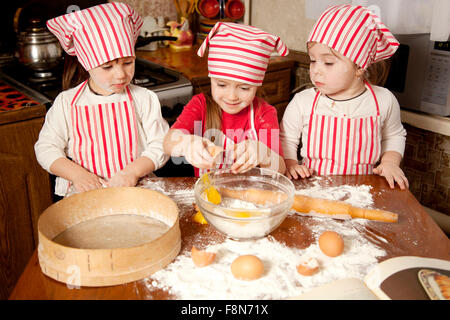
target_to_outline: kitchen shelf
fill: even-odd
[[[415,127],[425,130],[440,134],[447,136],[450,136],[450,118],[427,114],[419,112],[409,111],[401,109],[401,119],[403,123],[406,123]]]

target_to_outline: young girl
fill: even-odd
[[[78,86],[60,93],[49,110],[35,147],[37,159],[43,168],[57,176],[55,190],[56,195],[64,196],[71,192],[81,192],[105,186],[135,186],[139,178],[148,174],[163,165],[167,159],[163,151],[163,139],[169,128],[167,123],[161,116],[160,105],[156,94],[146,89],[130,84],[134,75],[135,57],[134,47],[143,19],[130,7],[124,3],[113,2],[78,11],[49,20],[47,24],[50,31],[56,35],[65,51],[70,55],[76,56],[81,64],[88,72],[89,78]]]
[[[287,107],[281,123],[281,138],[286,160],[287,176],[295,179],[308,177],[313,173],[320,175],[336,174],[338,175],[375,173],[385,177],[391,188],[397,183],[402,190],[408,187],[408,180],[399,166],[404,152],[406,132],[401,124],[399,104],[393,94],[383,87],[369,85],[364,76],[369,65],[380,60],[388,58],[394,54],[399,44],[380,19],[367,9],[361,6],[343,5],[330,7],[322,14],[310,34],[307,44],[310,61],[310,78],[315,87],[297,93]],[[297,149],[301,138],[301,154],[303,160],[300,165],[297,160]]]
[[[211,92],[197,95],[184,107],[183,111],[169,131],[164,142],[164,149],[167,154],[174,156],[184,156],[188,162],[194,166],[196,177],[211,168],[230,168],[233,173],[242,172],[256,166],[264,167],[284,173],[285,167],[279,140],[279,129],[276,109],[265,101],[256,96],[257,88],[261,86],[271,53],[275,48],[282,57],[288,54],[288,50],[279,38],[254,27],[232,23],[217,22],[197,52],[199,56],[203,56],[209,44],[208,65],[209,76],[211,80]],[[222,147],[225,152],[221,154],[222,158],[214,159],[207,148],[215,145]]]

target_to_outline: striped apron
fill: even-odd
[[[375,102],[376,110],[376,116],[363,117],[357,118],[350,118],[346,116],[340,117],[314,114],[321,94],[318,90],[314,99],[309,121],[307,151],[307,155],[303,160],[304,165],[312,169],[319,175],[348,175],[371,174],[375,163],[377,162],[381,151],[381,120],[378,102],[372,88],[367,81],[365,85],[372,95]]]
[[[76,103],[88,85],[86,80],[75,95],[71,103],[71,116],[74,140],[72,154],[73,152],[73,161],[93,173],[101,177],[108,179],[121,170],[136,159],[137,155],[138,139],[135,110],[133,100],[128,86],[126,87],[127,97],[124,101],[114,103],[110,103],[90,105],[80,105]]]
[[[242,141],[242,135],[246,141],[246,139],[258,140],[258,136],[255,128],[254,121],[254,112],[253,101],[248,109],[248,115],[250,124],[250,128],[246,131],[238,132],[239,130],[234,131],[236,132],[230,132],[224,131],[228,134],[221,132],[219,137],[215,136],[214,139],[215,144],[222,147],[226,151],[222,153],[222,158],[214,169],[199,169],[199,176],[202,176],[203,174],[212,170],[222,169],[226,169],[230,168],[233,164],[234,147],[236,143],[235,143],[233,139],[229,138],[230,135],[237,139],[235,141]],[[211,133],[215,130],[207,130],[204,134],[204,138],[211,140],[212,137]]]

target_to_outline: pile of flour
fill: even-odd
[[[220,299],[284,299],[297,296],[312,289],[338,279],[349,278],[363,279],[370,269],[376,265],[379,257],[385,256],[386,252],[374,243],[387,242],[381,238],[371,242],[362,235],[359,231],[367,221],[363,219],[355,219],[338,221],[325,217],[310,217],[309,227],[315,240],[307,249],[290,248],[279,242],[270,236],[258,240],[238,241],[227,239],[223,243],[210,245],[206,250],[212,252],[216,252],[216,260],[211,264],[202,268],[196,267],[193,263],[189,252],[179,256],[165,268],[155,273],[149,278],[143,280],[149,291],[157,288],[166,290],[177,299],[213,300]],[[324,199],[344,201],[354,206],[363,207],[370,207],[374,203],[370,192],[371,187],[366,185],[354,186],[325,187],[319,185],[320,176],[311,181],[312,186],[302,190],[297,190],[296,193]],[[238,280],[233,277],[230,267],[234,259],[243,254],[252,254],[258,256],[264,263],[265,271],[262,277],[253,281]],[[331,258],[323,254],[318,246],[317,240],[321,233],[327,230],[332,230],[337,232],[343,237],[345,245],[343,253],[339,257]],[[319,272],[309,277],[300,275],[295,268],[303,258],[314,257],[319,263]],[[170,195],[177,203],[183,198],[192,196],[192,188],[190,193],[186,190],[180,190]],[[156,189],[160,188],[164,190],[164,186],[152,185]],[[292,210],[289,215],[298,215]]]
[[[323,220],[311,230],[316,239],[324,230],[334,230],[340,233],[344,240],[345,245],[343,254],[335,258],[328,257],[321,252],[318,246],[317,241],[304,250],[287,247],[275,240],[271,236],[256,240],[241,242],[228,239],[220,244],[212,245],[205,250],[217,253],[214,263],[202,268],[195,267],[189,253],[178,256],[174,262],[152,275],[152,280],[145,280],[148,289],[161,288],[166,290],[178,299],[283,299],[296,296],[322,285],[338,279],[353,277],[362,279],[373,266],[377,264],[377,257],[384,256],[386,252],[368,241],[355,229],[350,221],[338,222],[330,219],[326,224]],[[253,281],[236,280],[231,273],[230,266],[234,259],[243,254],[252,254],[257,256],[264,262],[265,272],[261,278]],[[297,273],[296,268],[301,259],[306,257],[314,257],[319,261],[320,271],[311,277],[303,276]]]
[[[315,177],[311,180],[313,186],[305,189],[300,190],[296,190],[295,194],[299,194],[316,198],[321,198],[331,200],[336,200],[343,201],[353,206],[357,207],[361,207],[365,208],[373,205],[373,199],[371,193],[372,186],[366,185],[350,186],[352,185],[344,185],[329,187],[325,187],[320,185],[319,181],[325,178],[322,177]]]

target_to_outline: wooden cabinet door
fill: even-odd
[[[262,87],[262,92],[263,96],[268,103],[272,105],[289,100],[290,86],[290,81],[291,69],[285,69],[283,70],[279,70],[274,72],[270,72],[266,73]]]
[[[38,165],[34,152],[34,146],[43,123],[43,118],[5,124],[0,126],[0,299],[6,299],[11,291],[31,256],[38,242],[37,233],[37,223],[39,215],[52,203],[49,175]]]

